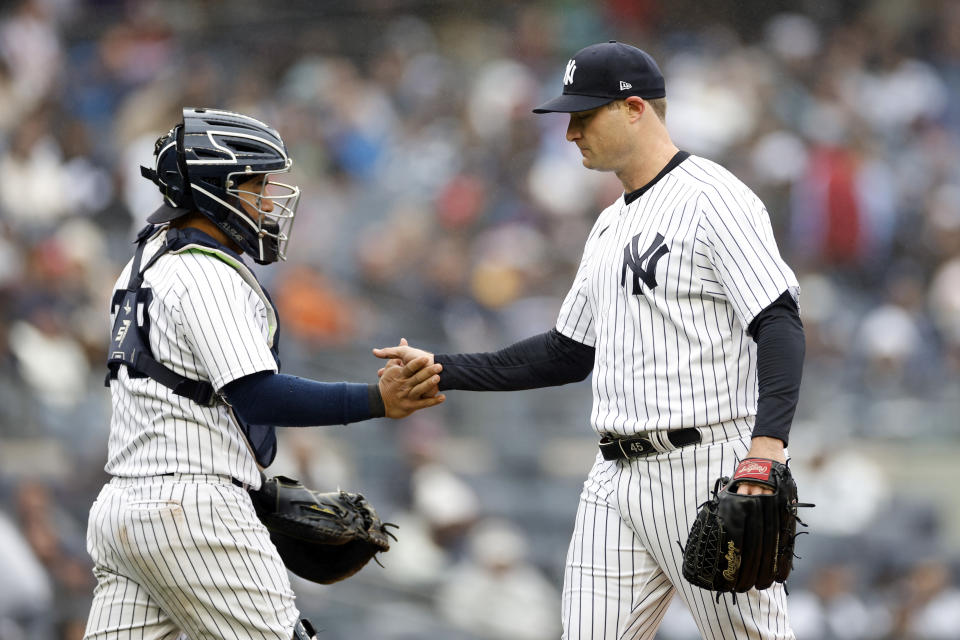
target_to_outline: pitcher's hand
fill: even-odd
[[[391,365],[407,365],[415,359],[419,357],[427,357],[429,366],[434,364],[433,354],[429,352],[409,346],[408,342],[405,338],[401,338],[399,345],[394,347],[380,348],[374,348],[373,352],[377,357],[389,360],[386,366],[378,370],[378,376],[382,376],[386,368]],[[435,389],[431,395],[434,395],[439,391]]]
[[[780,439],[766,436],[758,436],[752,439],[751,446],[746,458],[758,458],[774,460],[781,463],[786,463],[786,455],[784,449],[784,443]],[[772,494],[773,490],[766,486],[746,481],[739,483],[737,490],[737,494],[753,495]]]
[[[382,369],[378,384],[384,404],[386,416],[392,418],[403,418],[418,410],[442,403],[445,399],[444,394],[438,394],[439,374],[443,365],[432,363],[432,358],[422,357],[411,358],[407,363],[390,365]]]

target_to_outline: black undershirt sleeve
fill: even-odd
[[[433,361],[444,365],[440,376],[440,390],[511,391],[561,385],[585,379],[593,369],[595,349],[569,338],[554,329],[516,343],[496,352],[465,354],[436,354]]]
[[[509,391],[561,385],[585,379],[593,369],[595,349],[573,340],[553,330],[527,339],[495,352],[464,354],[436,354],[434,360],[444,366],[439,386],[441,390]],[[786,292],[751,321],[748,332],[758,344],[758,407],[754,436],[772,436],[788,443],[790,428],[798,399],[805,347],[805,341],[797,307],[790,293]]]
[[[748,331],[757,344],[758,405],[753,437],[764,436],[779,438],[786,446],[799,395],[805,347],[805,339],[797,305],[789,292],[784,292],[780,297],[758,314],[750,324]]]

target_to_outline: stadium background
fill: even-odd
[[[619,191],[614,177],[585,171],[564,136],[566,117],[530,115],[531,105],[556,92],[568,54],[592,42],[616,38],[646,48],[660,61],[668,81],[668,123],[679,146],[727,165],[766,201],[783,253],[800,276],[807,345],[806,371],[790,448],[802,498],[816,502],[791,591],[792,615],[799,638],[960,638],[960,505],[957,497],[960,394],[960,5],[949,0],[787,1],[610,0],[533,2],[429,0],[215,1],[27,0],[0,4],[0,640],[80,638],[93,584],[83,540],[87,510],[101,483],[110,406],[102,382],[108,291],[131,250],[132,235],[159,198],[137,171],[182,105],[223,107],[255,115],[276,126],[289,143],[303,195],[287,263],[261,271],[281,309],[284,371],[329,380],[373,381],[378,364],[368,350],[400,339],[437,351],[490,349],[551,327],[593,218]],[[330,638],[558,638],[559,585],[580,484],[593,456],[587,382],[568,387],[516,394],[451,394],[445,406],[397,423],[382,420],[345,427],[286,431],[274,472],[287,472],[319,487],[361,490],[400,528],[400,543],[376,566],[339,585],[323,587],[295,581],[299,606]],[[679,607],[671,609],[658,638],[684,640],[697,635]]]

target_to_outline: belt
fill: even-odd
[[[701,442],[701,434],[697,428],[687,428],[677,430],[649,432],[646,436],[623,438],[604,436],[599,443],[600,452],[605,460],[614,460],[641,457],[654,453],[665,452]]]
[[[207,479],[211,477],[209,474],[191,474],[168,472],[169,473],[157,474],[158,476],[167,477],[175,476],[179,477],[188,478],[191,476],[198,476]],[[233,477],[229,477],[230,483],[245,490],[250,490],[253,486],[243,482]],[[226,480],[228,476],[219,476]]]

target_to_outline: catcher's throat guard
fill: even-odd
[[[322,584],[331,584],[354,575],[379,553],[390,550],[390,538],[397,539],[387,528],[393,524],[382,522],[371,505],[361,495],[342,491],[322,493],[308,489],[298,481],[284,476],[277,476],[263,480],[261,489],[249,492],[256,512],[265,526],[284,563],[291,572],[305,579]]]
[[[797,516],[797,508],[815,505],[798,503],[797,488],[787,465],[768,459],[749,458],[740,462],[732,478],[722,477],[715,482],[712,498],[703,505],[698,513],[683,551],[683,574],[685,579],[696,586],[718,592],[744,592],[754,588],[767,589],[775,582],[784,583],[792,570],[797,523],[804,524]],[[773,494],[746,495],[737,493],[738,486],[746,481],[772,488]]]

